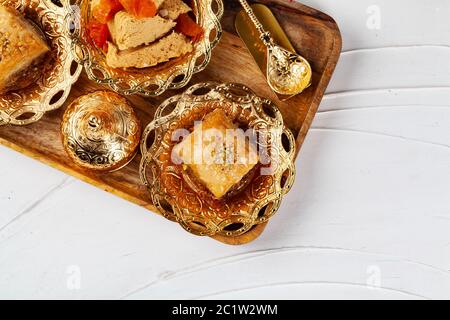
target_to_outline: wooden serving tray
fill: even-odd
[[[243,83],[254,90],[256,94],[269,98],[276,102],[282,113],[285,121],[296,137],[298,153],[308,131],[339,58],[342,43],[338,27],[332,18],[321,12],[298,3],[287,0],[265,0],[257,1],[270,7],[298,52],[310,61],[313,71],[313,85],[302,94],[284,102],[279,101],[276,96],[270,89],[259,69],[243,43],[236,33],[234,23],[236,15],[241,9],[237,0],[224,0],[225,12],[222,22],[224,32],[221,42],[214,50],[212,60],[206,70],[194,76],[190,84],[206,81],[233,82]],[[61,109],[48,113],[37,123],[23,127],[6,126],[0,127],[0,143],[22,153],[132,202],[151,210],[156,211],[150,200],[146,189],[139,179],[139,165],[141,157],[139,155],[125,168],[117,172],[107,174],[88,172],[74,165],[64,151],[60,135],[61,120],[66,107],[76,98],[89,92],[103,88],[87,79],[84,72],[73,88],[68,100]],[[152,119],[158,105],[167,98],[179,92],[171,91],[157,98],[145,98],[138,96],[128,97],[135,107],[143,126],[147,125]],[[235,238],[213,237],[217,240],[229,244],[244,244],[257,238],[265,228],[265,223],[252,229],[243,235]]]

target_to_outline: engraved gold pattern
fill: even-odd
[[[63,144],[68,154],[75,163],[83,167],[94,170],[109,171],[118,170],[130,162],[134,156],[139,144],[141,129],[140,123],[128,101],[116,93],[108,91],[97,91],[90,94],[80,97],[69,106],[64,115],[62,127]]]
[[[72,42],[72,50],[78,62],[83,65],[89,78],[97,83],[107,85],[115,91],[125,95],[139,94],[147,96],[157,96],[169,89],[178,89],[186,86],[194,74],[204,70],[210,61],[213,48],[217,45],[222,34],[222,28],[220,22],[224,9],[222,0],[193,0],[193,9],[198,22],[205,32],[203,39],[195,44],[193,52],[185,56],[151,68],[139,69],[132,68],[126,69],[115,69],[107,66],[105,55],[102,51],[88,41],[87,30],[86,26],[90,18],[90,5],[88,0],[74,0],[75,5],[69,5],[68,0],[64,0],[64,5],[69,13],[66,20],[67,34]]]
[[[289,96],[298,94],[302,92],[311,85],[312,71],[311,67],[308,61],[294,51],[290,51],[275,43],[271,33],[266,30],[257,17],[254,11],[246,0],[239,0],[246,13],[256,28],[259,34],[261,40],[267,49],[266,66],[266,77],[269,85],[273,91],[279,94]]]
[[[189,88],[183,94],[172,97],[161,104],[155,115],[155,119],[145,128],[141,142],[142,159],[140,166],[141,179],[148,189],[152,201],[164,217],[177,222],[188,231],[197,235],[207,236],[220,235],[232,237],[243,234],[258,224],[266,222],[275,214],[279,207],[283,196],[291,189],[295,176],[294,158],[295,154],[295,140],[291,132],[284,125],[282,115],[272,101],[258,97],[247,87],[237,84],[219,84],[210,82],[197,84]],[[171,150],[176,143],[171,140],[172,133],[178,128],[191,129],[195,122],[216,108],[222,108],[234,121],[259,133],[265,133],[264,139],[258,142],[260,147],[266,147],[268,153],[275,155],[270,175],[262,175],[259,168],[244,178],[239,193],[230,195],[224,200],[212,200],[209,196],[190,187],[178,165],[173,164],[170,160]]]
[[[41,119],[45,112],[57,109],[63,105],[69,95],[72,85],[76,82],[83,68],[75,63],[70,52],[70,42],[65,35],[64,28],[64,19],[66,15],[64,9],[54,4],[49,0],[0,0],[0,4],[13,8],[25,16],[29,21],[37,26],[43,33],[51,49],[50,53],[43,63],[39,65],[41,75],[37,83],[17,92],[11,92],[4,95],[0,96],[0,125],[10,124],[15,125],[26,125],[37,121]]]

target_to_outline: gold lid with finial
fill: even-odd
[[[133,159],[140,141],[141,125],[128,100],[118,94],[111,91],[97,91],[77,98],[67,109],[62,120],[62,135],[64,147],[70,158],[78,165],[87,169],[102,171],[114,171],[123,168]]]

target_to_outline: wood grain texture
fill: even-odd
[[[223,20],[224,34],[220,43],[213,53],[212,61],[205,71],[194,76],[191,84],[205,81],[236,82],[248,85],[259,95],[270,98],[276,102],[282,112],[285,122],[297,138],[297,146],[299,151],[313,119],[337,63],[341,49],[341,39],[339,30],[332,18],[318,11],[297,3],[288,3],[281,0],[275,1],[259,1],[270,7],[286,32],[297,51],[310,61],[314,72],[312,86],[302,94],[284,102],[279,101],[276,96],[270,89],[241,40],[236,34],[234,28],[234,19],[241,6],[235,1],[225,1],[226,8]],[[156,211],[149,199],[146,189],[139,180],[139,155],[125,168],[117,172],[105,174],[86,171],[74,165],[66,155],[61,142],[60,133],[61,119],[67,105],[80,95],[102,88],[92,82],[83,74],[74,87],[69,98],[64,107],[54,112],[48,113],[40,122],[24,127],[0,126],[0,143],[89,183],[148,209]],[[152,119],[158,105],[167,98],[178,92],[170,91],[160,97],[148,99],[136,96],[130,98],[143,125],[147,125]],[[236,238],[214,237],[218,240],[230,244],[243,244],[253,240],[260,235],[265,228],[265,224],[256,227],[245,234]]]

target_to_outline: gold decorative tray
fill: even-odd
[[[256,95],[270,99],[279,107],[286,125],[295,136],[297,153],[304,140],[338,60],[341,49],[341,39],[338,27],[332,18],[321,12],[295,2],[279,0],[263,0],[258,2],[268,5],[275,15],[297,51],[310,61],[314,72],[312,85],[302,94],[285,101],[280,101],[269,87],[246,47],[236,33],[234,23],[237,14],[242,9],[236,0],[226,0],[224,15],[221,21],[224,32],[221,40],[213,52],[210,63],[204,71],[193,76],[190,84],[213,81],[221,83],[242,83],[247,85]],[[70,95],[62,108],[45,114],[40,121],[24,127],[12,126],[0,126],[0,143],[90,183],[96,186],[155,212],[158,210],[150,199],[149,194],[139,175],[139,168],[142,157],[139,153],[129,165],[118,171],[110,173],[93,173],[79,168],[66,156],[60,136],[61,120],[66,107],[75,99],[83,94],[104,88],[105,87],[89,80],[84,72],[73,87]],[[151,122],[159,105],[168,98],[184,90],[173,90],[156,97],[129,96],[129,100],[134,106],[138,117],[144,127]],[[230,237],[220,235],[212,236],[216,240],[230,244],[244,244],[257,238],[264,230],[266,223],[261,223],[240,236]],[[289,219],[289,212],[280,213],[284,219]],[[302,167],[296,169],[301,174]],[[295,195],[289,194],[286,200],[290,197]]]

